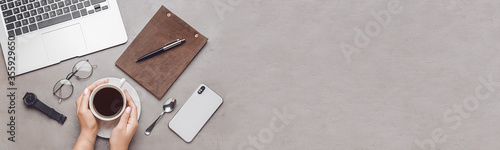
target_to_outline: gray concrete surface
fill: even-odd
[[[470,1],[466,0],[401,0],[400,6],[393,10],[391,0],[313,1],[298,0],[280,1],[250,0],[186,0],[150,1],[120,0],[119,4],[130,41],[125,44],[83,57],[69,60],[16,78],[18,93],[16,103],[16,143],[8,141],[8,122],[7,77],[5,73],[0,73],[2,96],[0,103],[0,149],[70,149],[78,138],[79,128],[74,101],[78,94],[60,104],[50,93],[54,83],[68,73],[75,62],[82,59],[88,59],[99,66],[90,79],[81,81],[73,80],[76,92],[80,92],[88,85],[98,79],[109,76],[126,78],[137,90],[142,100],[143,108],[138,130],[130,145],[130,149],[350,149],[358,150],[371,149],[421,149],[418,144],[440,149],[500,149],[500,94],[500,59],[499,46],[500,34],[500,2],[489,0]],[[162,4],[209,38],[208,43],[162,99],[158,100],[113,65],[117,59]],[[200,83],[206,83],[224,98],[224,103],[202,130],[192,143],[185,143],[166,126],[174,113],[165,115],[149,137],[142,133],[154,120],[161,111],[161,104],[170,97],[178,98],[180,107]],[[26,108],[20,99],[26,91],[34,92],[46,103],[68,116],[67,123],[60,125],[34,110]],[[95,149],[109,149],[108,139],[97,138]],[[371,14],[386,11],[392,16],[380,21]],[[3,62],[0,72],[6,72]]]

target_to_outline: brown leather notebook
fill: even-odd
[[[193,28],[162,5],[161,7],[115,63],[115,65],[123,71],[147,90],[153,94],[156,98],[161,99],[201,49],[206,43],[208,39]],[[167,51],[143,61],[135,62],[138,58],[153,51],[176,39],[187,39],[184,43]]]

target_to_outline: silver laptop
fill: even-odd
[[[16,66],[16,76],[54,64],[58,63],[64,60],[84,55],[124,43],[128,40],[116,0],[0,0],[0,8],[2,11],[0,26],[0,42],[6,66],[8,63],[8,36],[15,36]]]

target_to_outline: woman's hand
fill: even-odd
[[[134,101],[132,99],[128,93],[125,89],[125,93],[128,106],[120,118],[120,122],[118,124],[112,131],[110,138],[110,149],[113,150],[124,150],[128,149],[129,144],[136,131],[138,127],[137,112],[137,108]]]
[[[81,127],[80,135],[73,149],[75,150],[78,149],[94,149],[94,145],[99,127],[96,119],[89,108],[89,102],[90,94],[97,86],[108,83],[110,81],[107,79],[95,83],[87,87],[78,98],[76,101],[77,115],[78,119],[80,123],[80,129]]]

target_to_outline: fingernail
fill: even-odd
[[[90,91],[86,88],[85,87],[84,93],[86,96],[89,92]]]
[[[125,111],[128,115],[129,114],[131,110],[131,107],[127,107]]]

